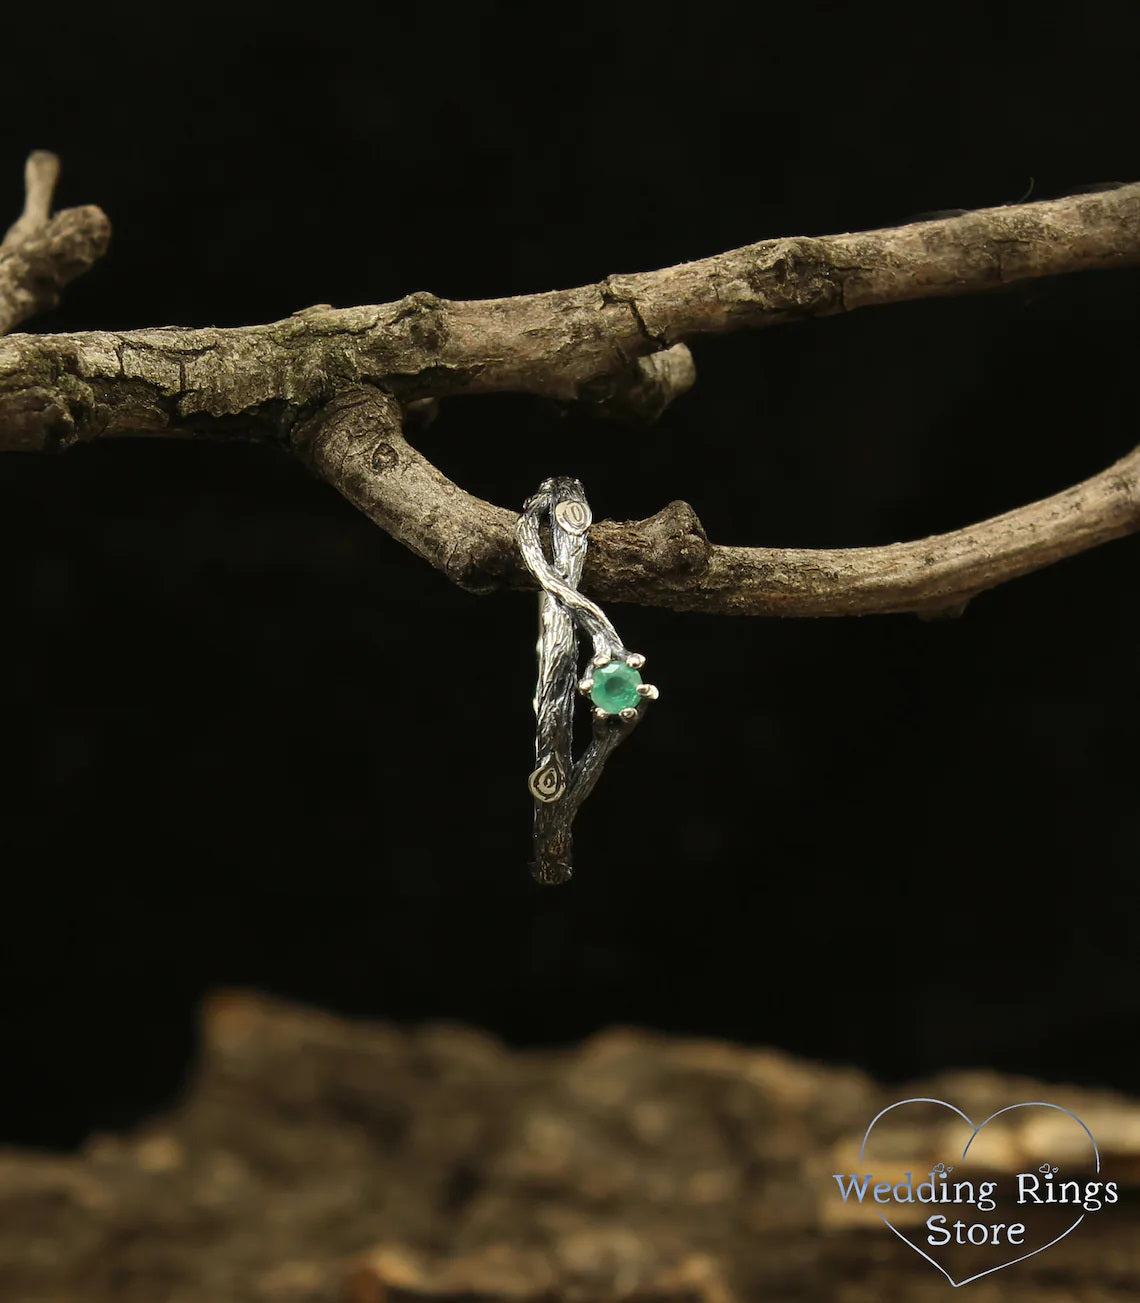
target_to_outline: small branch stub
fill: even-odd
[[[67,209],[52,217],[51,208],[60,162],[54,154],[39,149],[29,156],[25,171],[25,201],[22,214],[9,229],[0,245],[0,335],[6,334],[26,318],[54,307],[64,286],[90,268],[106,251],[110,234],[109,220],[95,207]],[[3,432],[0,428],[0,448],[3,444]]]

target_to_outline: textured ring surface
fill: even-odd
[[[515,530],[523,560],[540,585],[537,653],[539,675],[533,704],[536,717],[535,767],[527,783],[534,802],[534,859],[530,869],[538,882],[560,884],[572,877],[572,823],[578,809],[595,784],[609,755],[642,717],[646,704],[658,696],[656,687],[643,683],[639,672],[645,657],[627,650],[605,612],[578,591],[593,518],[580,481],[569,477],[546,479],[525,504]],[[579,761],[572,757],[575,690],[590,699],[593,707],[593,738]],[[591,639],[591,661],[584,675],[579,679],[579,633]],[[549,531],[549,556],[543,546],[543,524]]]

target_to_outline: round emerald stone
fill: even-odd
[[[636,690],[642,681],[640,673],[620,660],[613,660],[603,666],[592,668],[593,687],[590,692],[590,698],[596,706],[610,714],[619,714],[622,709],[639,706],[640,698]]]

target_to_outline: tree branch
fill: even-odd
[[[1035,277],[1140,263],[1140,185],[854,235],[771,240],[674,268],[602,280],[587,287],[503,299],[457,302],[418,292],[392,304],[335,310],[323,304],[269,325],[229,329],[157,329],[0,340],[0,449],[49,450],[108,435],[171,433],[281,438],[299,414],[357,383],[374,384],[406,400],[500,391],[528,392],[566,401],[603,401],[641,357],[704,335],[835,314],[866,306],[988,289]]]
[[[53,450],[106,436],[150,434],[258,438],[285,443],[382,528],[471,592],[534,585],[517,554],[512,527],[517,514],[464,493],[405,441],[402,414],[410,411],[427,420],[440,396],[513,390],[584,403],[621,419],[653,419],[695,379],[686,339],[881,304],[982,290],[1040,276],[1140,264],[1140,184],[1043,202],[1003,207],[856,235],[771,240],[660,271],[609,277],[594,286],[495,300],[451,302],[420,292],[392,304],[337,310],[322,304],[272,324],[234,329],[160,329],[0,339],[0,450]],[[810,616],[905,611],[934,614],[955,610],[979,591],[1140,528],[1139,451],[1101,474],[1056,496],[953,533],[882,547],[819,551],[710,545],[692,507],[676,501],[646,521],[595,524],[582,589],[597,598],[708,612]],[[56,287],[92,261],[106,241],[106,219],[94,208],[48,216],[55,164],[50,155],[31,156],[26,211],[0,246],[0,321],[50,302]],[[87,243],[63,238],[83,227]]]
[[[11,226],[0,245],[0,335],[4,335],[28,317],[56,306],[61,288],[90,268],[105,253],[110,235],[109,219],[96,207],[89,206],[64,210],[51,218],[51,205],[59,170],[59,158],[47,151],[35,151],[28,157],[25,174],[25,205],[21,217]]]
[[[960,530],[915,541],[877,547],[819,550],[711,545],[692,507],[676,501],[645,521],[594,524],[581,590],[600,602],[621,601],[685,611],[742,615],[825,616],[900,612],[939,613],[955,609],[982,591],[1140,529],[1140,448],[1096,476],[1051,497]],[[478,593],[535,586],[518,553],[513,526],[518,513],[475,498],[450,481],[403,438],[397,400],[379,391],[363,388],[344,393],[296,428],[293,445],[302,458],[374,522],[461,587]]]

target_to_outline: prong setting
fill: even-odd
[[[638,710],[634,707],[624,707],[619,713],[621,718],[628,721],[631,720],[636,719],[638,715]]]
[[[601,668],[610,662],[612,656],[607,652],[600,652],[592,658],[592,665],[597,668]]]
[[[625,659],[626,664],[631,668],[636,669],[640,669],[645,663],[646,657],[639,653],[631,653]]]
[[[659,691],[655,685],[646,683],[637,685],[636,692],[642,699],[653,701],[659,699]]]

